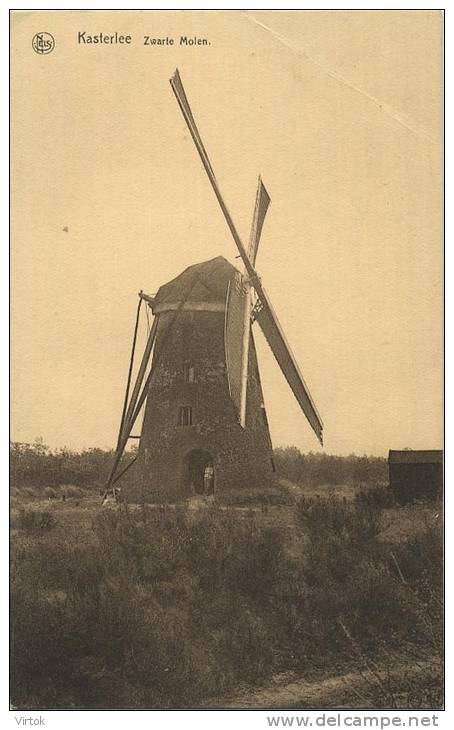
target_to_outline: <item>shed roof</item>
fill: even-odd
[[[443,450],[389,450],[388,462],[391,464],[424,464],[443,463]]]
[[[236,269],[221,255],[210,260],[190,266],[172,280],[159,288],[153,303],[153,308],[158,305],[180,302],[189,297],[191,301],[204,302],[225,302],[228,284]]]

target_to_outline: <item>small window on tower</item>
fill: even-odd
[[[185,362],[184,365],[184,378],[185,382],[192,383],[195,381],[194,372],[194,368],[189,362]]]
[[[188,406],[180,406],[178,414],[178,426],[191,426],[193,422],[192,419],[192,407]]]

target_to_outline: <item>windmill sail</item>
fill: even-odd
[[[190,108],[182,83],[178,68],[169,82],[170,83],[198,152],[225,218],[236,244],[246,269],[250,277],[258,277],[253,266],[249,260],[247,253],[223,198],[212,167]]]
[[[323,423],[293,355],[267,295],[262,287],[259,306],[257,308],[256,318],[263,333],[282,371],[300,406],[321,444],[323,444]]]
[[[251,287],[249,277],[245,266],[244,279],[244,295],[243,318],[242,349],[241,380],[240,403],[240,423],[244,428],[246,423],[247,390],[249,357],[249,350],[251,330]],[[257,192],[250,237],[248,249],[248,258],[254,267],[265,217],[270,203],[270,198],[259,175]]]
[[[236,272],[234,277],[230,281],[227,294],[225,321],[225,332],[224,336],[228,383],[230,394],[241,422],[241,393],[244,343],[243,332],[244,327],[246,298],[247,294],[240,272]]]
[[[248,257],[252,265],[255,266],[258,247],[265,218],[271,199],[262,181],[260,176],[259,176],[256,200],[248,250]]]
[[[239,416],[240,425],[245,428],[246,420],[247,384],[251,319],[251,302],[249,278],[246,269],[243,276],[238,271],[230,283],[227,294],[225,324],[225,344],[227,372],[230,394]],[[260,178],[259,178],[248,250],[248,256],[251,261],[255,262],[262,229],[266,213],[270,202],[270,198]]]
[[[308,421],[321,443],[323,426],[321,419],[291,351],[266,293],[262,286],[260,279],[248,254],[222,196],[212,167],[198,130],[184,90],[178,70],[177,69],[170,82],[194,142],[234,240],[244,264],[248,277],[258,296],[257,318],[267,341],[283,373]]]

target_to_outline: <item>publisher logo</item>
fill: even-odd
[[[44,55],[52,52],[55,46],[55,42],[54,37],[49,33],[45,32],[41,32],[35,34],[32,41],[32,45],[33,49],[36,53],[40,55]]]

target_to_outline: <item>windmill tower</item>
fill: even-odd
[[[252,329],[254,322],[258,323],[295,397],[313,430],[322,444],[322,422],[255,268],[258,246],[270,198],[260,178],[257,193],[249,243],[246,250],[226,206],[195,122],[177,69],[170,82],[243,263],[243,271],[239,272],[222,257],[191,266],[174,279],[160,288],[154,297],[140,293],[125,399],[114,462],[106,490],[106,495],[130,466],[134,465],[132,485],[128,490],[128,498],[154,501],[183,499],[193,494],[206,494],[246,486],[264,486],[274,481],[274,463]],[[130,393],[139,317],[143,302],[151,309],[154,319],[133,389]],[[131,431],[145,403],[145,409],[137,457],[124,469],[119,468]]]

